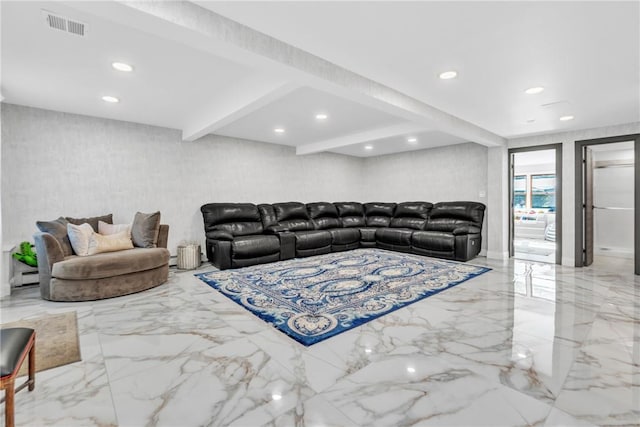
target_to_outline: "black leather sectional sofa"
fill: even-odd
[[[442,202],[434,204],[427,202],[381,203],[338,202],[334,203],[322,202],[306,204],[295,202],[256,205],[249,203],[212,203],[201,206],[205,228],[207,257],[212,264],[221,269],[235,268],[287,259],[355,249],[361,247],[378,248],[462,261],[472,259],[479,253],[481,245],[481,232],[485,207],[482,203],[461,201],[457,202]]]

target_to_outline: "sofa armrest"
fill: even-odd
[[[168,242],[169,225],[165,224],[160,224],[159,232],[156,246],[159,248],[167,248]]]
[[[39,232],[33,235],[34,238],[38,261],[39,283],[42,297],[49,300],[50,292],[50,284],[53,264],[64,260],[64,252],[59,242],[52,234],[44,232]]]
[[[269,234],[272,235],[281,233],[290,231],[287,227],[280,225],[272,225],[274,226],[270,226],[265,229],[265,234]]]
[[[226,241],[233,241],[234,239],[233,235],[230,233],[225,231],[217,230],[215,231],[211,231],[206,233],[206,236],[208,239]]]
[[[453,230],[453,234],[455,235],[474,234],[478,234],[481,232],[480,228],[472,225],[468,225],[464,226],[458,227]]]

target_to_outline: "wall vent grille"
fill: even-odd
[[[84,23],[61,16],[57,14],[44,10],[42,10],[42,14],[48,27],[52,29],[66,32],[72,34],[80,36],[85,36],[86,32],[86,26]]]

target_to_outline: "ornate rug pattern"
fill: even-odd
[[[374,249],[358,249],[352,251],[284,261],[238,269],[196,274],[203,281],[226,296],[304,345],[308,346],[355,327],[388,313],[452,287],[486,272],[491,269],[462,263]]]
[[[25,327],[34,329],[36,333],[36,372],[38,372],[67,364],[76,362],[81,360],[77,323],[77,318],[76,311],[57,314],[49,314],[35,318],[25,319],[0,325],[2,328]],[[18,376],[27,375],[28,363],[23,363]]]

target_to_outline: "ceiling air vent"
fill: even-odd
[[[73,34],[80,36],[85,36],[86,26],[84,23],[64,17],[54,13],[42,9],[42,14],[48,27],[52,29],[58,30]]]

